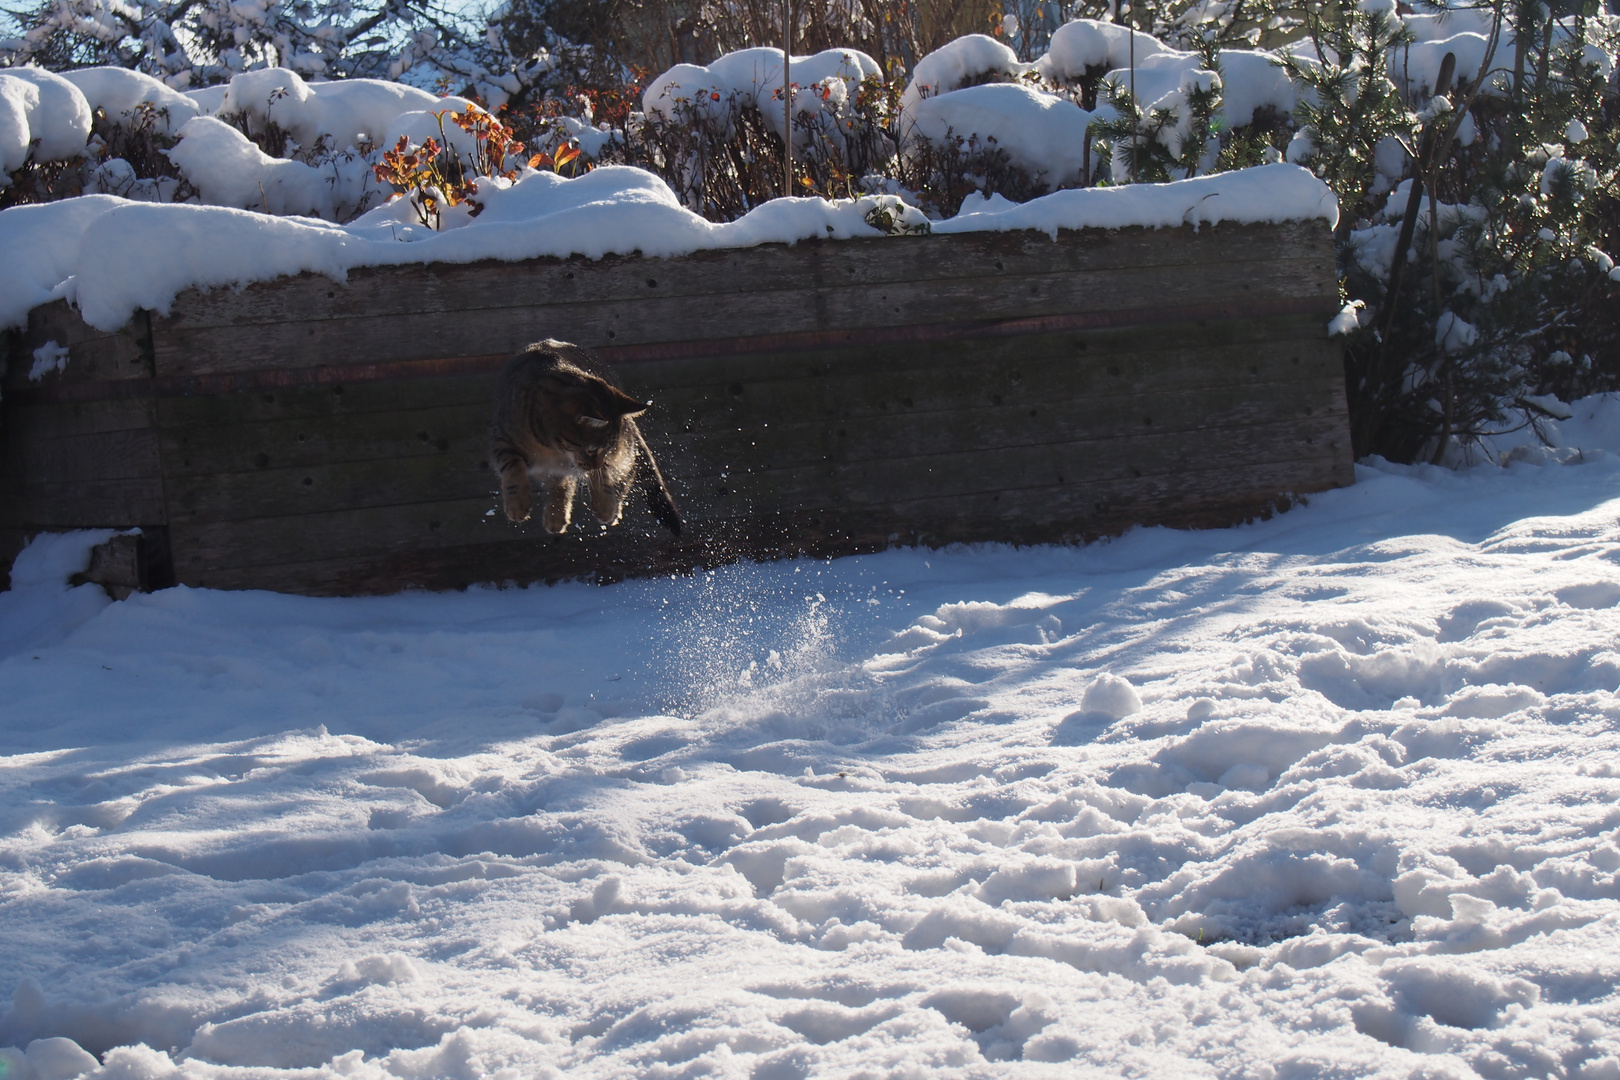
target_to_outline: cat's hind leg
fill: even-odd
[[[547,533],[559,534],[567,529],[571,519],[572,506],[577,484],[576,478],[571,474],[560,477],[549,478],[547,485],[547,499],[542,518],[543,527]]]
[[[530,515],[532,503],[531,484],[526,463],[515,457],[503,463],[499,471],[503,506],[506,518],[515,524],[526,521]]]

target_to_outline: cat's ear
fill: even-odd
[[[650,406],[633,398],[614,387],[604,386],[605,391],[601,399],[602,407],[611,415],[627,417],[633,417],[646,411]]]

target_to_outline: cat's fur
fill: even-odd
[[[615,372],[588,348],[549,339],[530,345],[507,362],[496,384],[491,437],[492,464],[500,478],[504,512],[511,522],[527,521],[531,507],[531,479],[545,486],[546,498],[541,520],[547,533],[561,533],[568,527],[578,480],[587,481],[591,510],[604,527],[618,524],[631,485],[638,480],[652,512],[673,534],[680,535],[683,521],[634,419],[649,407],[625,393]]]

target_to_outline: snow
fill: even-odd
[[[724,131],[732,101],[758,109],[766,128],[780,137],[783,129],[783,53],[779,48],[757,47],[726,54],[706,66],[680,63],[651,81],[643,93],[643,110],[667,122],[681,120],[679,106],[688,105],[696,115]],[[796,114],[818,114],[828,100],[813,88],[830,89],[834,81],[840,86],[838,104],[853,100],[863,78],[881,75],[881,67],[869,55],[854,49],[830,49],[808,56],[792,56],[790,77],[795,87],[793,105]],[[801,146],[809,136],[795,122],[795,143]]]
[[[903,92],[901,102],[902,111],[910,112],[922,99],[959,89],[972,80],[988,75],[1011,77],[1030,69],[1030,65],[1020,62],[1015,52],[1005,44],[987,35],[969,34],[955,39],[923,57],[914,68],[911,81]]]
[[[312,84],[286,68],[271,68],[236,75],[231,80],[218,108],[206,111],[245,116],[251,131],[260,131],[272,123],[289,132],[303,148],[311,148],[324,136],[337,151],[364,141],[380,144],[382,135],[402,112],[465,107],[465,99],[455,98],[448,104],[432,93],[401,83],[372,79],[350,79]]]
[[[99,195],[7,211],[0,223],[0,328],[22,325],[30,308],[62,294],[72,296],[89,325],[115,331],[139,308],[164,312],[186,288],[233,286],[311,270],[341,280],[352,267],[579,255],[592,258],[636,252],[661,258],[709,249],[881,235],[865,218],[894,199],[881,195],[833,202],[810,198],[772,200],[732,223],[710,223],[684,208],[665,183],[643,170],[612,165],[573,179],[527,169],[515,184],[481,180],[482,215],[455,217],[456,227],[437,233],[418,224],[404,199],[376,208],[345,226],[216,206],[139,203]],[[1038,228],[1054,236],[1059,228],[1145,226],[1335,218],[1330,190],[1302,168],[1274,165],[1171,184],[1063,191],[1014,207],[976,207],[977,212],[934,226],[936,232]],[[292,207],[300,200],[342,195],[342,185],[317,186],[318,171],[298,163],[250,159],[254,148],[215,119],[200,116],[188,122],[177,155],[194,136],[216,137],[271,183],[212,187],[215,198]],[[237,175],[229,158],[200,154],[202,165],[220,164],[222,177]],[[198,181],[211,183],[199,165]]]
[[[1048,187],[1078,183],[1082,177],[1087,128],[1096,114],[1081,108],[1068,99],[1018,82],[974,86],[921,99],[909,108],[903,121],[909,149],[919,142],[944,145],[954,137],[975,140],[981,150],[993,140],[994,147],[1007,153],[1009,162],[1033,176],[1040,176]]]
[[[96,587],[64,584],[102,534],[43,538],[25,552],[0,606],[0,903],[8,944],[0,953],[0,1051],[15,1077],[70,1075],[96,1053],[105,1077],[801,1076],[1611,1076],[1620,1065],[1620,734],[1620,581],[1620,402],[1589,398],[1554,433],[1568,463],[1446,470],[1364,463],[1355,483],[1263,523],[1206,533],[1148,529],[1091,548],[967,548],[724,568],[671,579],[337,601],[177,588],[112,604]]]
[[[78,272],[81,239],[90,222],[118,206],[126,205],[125,200],[106,195],[89,195],[52,203],[11,207],[0,214],[0,294],[0,330],[24,326],[31,308],[65,295]]]
[[[1300,166],[1279,163],[1162,184],[1139,184],[1058,191],[1019,205],[1003,200],[992,208],[974,204],[963,216],[933,225],[934,232],[998,231],[1033,228],[1055,236],[1058,229],[1117,228],[1135,225],[1156,228],[1236,222],[1244,223],[1289,220],[1323,220],[1331,226],[1337,222],[1337,204],[1329,189]]]
[[[72,83],[83,95],[92,111],[100,110],[116,122],[134,113],[142,104],[152,106],[156,112],[153,128],[156,133],[165,134],[176,131],[188,120],[204,111],[193,98],[175,90],[159,80],[143,73],[122,68],[106,67],[92,67],[64,73],[62,77]]]
[[[59,373],[65,370],[70,350],[51,339],[32,351],[33,361],[28,374],[29,381],[39,381],[52,372]]]
[[[1061,83],[1078,81],[1090,71],[1100,68],[1104,70],[1126,68],[1133,60],[1139,65],[1156,54],[1173,51],[1148,34],[1117,24],[1087,19],[1074,19],[1054,30],[1047,52],[1032,65],[1044,78]]]
[[[37,160],[63,160],[76,157],[84,150],[91,126],[90,108],[82,93],[65,78],[37,67],[21,66],[0,69],[0,187],[9,184],[9,175],[32,157]]]
[[[1256,110],[1269,105],[1283,115],[1290,115],[1296,106],[1297,96],[1285,70],[1274,62],[1273,55],[1265,52],[1233,49],[1220,52],[1222,105],[1220,112],[1234,127],[1250,124]],[[1134,73],[1137,99],[1146,112],[1161,108],[1180,108],[1183,100],[1180,96],[1194,77],[1203,74],[1203,60],[1195,53],[1181,53],[1166,50],[1139,60]],[[1130,71],[1113,69],[1104,80],[1123,89],[1130,89]]]
[[[335,221],[350,215],[369,194],[378,201],[385,198],[370,166],[361,158],[328,161],[319,166],[268,155],[236,128],[212,116],[196,116],[179,128],[179,141],[167,155],[208,205],[262,210],[269,215],[305,215]]]

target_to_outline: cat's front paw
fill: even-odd
[[[521,523],[529,519],[531,511],[531,492],[525,487],[508,489],[504,492],[503,505],[505,515],[511,523]]]
[[[549,534],[556,535],[565,532],[569,527],[571,516],[567,511],[553,512],[550,507],[542,514],[541,521],[543,530]]]

